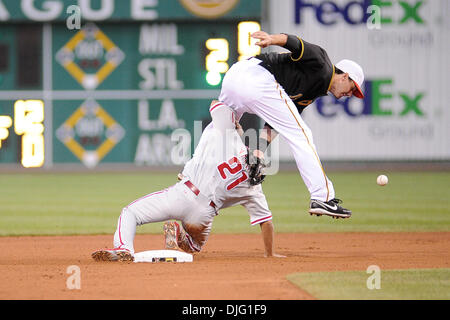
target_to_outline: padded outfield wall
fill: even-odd
[[[246,0],[209,1],[167,0],[163,1],[141,0],[51,0],[2,0],[0,7],[0,166],[22,166],[51,168],[60,164],[72,164],[92,168],[105,164],[140,166],[182,165],[188,160],[204,126],[209,120],[208,107],[210,100],[219,96],[220,80],[228,67],[238,60],[259,52],[245,36],[259,26],[272,33],[285,32],[298,35],[325,48],[334,63],[346,57],[359,62],[365,70],[364,101],[353,98],[338,101],[329,96],[318,99],[308,106],[302,115],[311,128],[321,160],[368,161],[377,160],[450,160],[449,128],[450,112],[446,105],[450,97],[445,75],[449,67],[450,43],[449,2],[444,0],[418,1],[335,0],[331,1],[307,0],[260,1]],[[280,145],[273,143],[273,154],[279,154],[282,161],[293,161],[291,152],[280,138]],[[67,21],[75,11],[67,11],[71,5],[77,6],[81,14],[81,28],[69,29]],[[373,7],[380,9],[380,27],[374,26]],[[258,121],[250,118],[248,127],[259,127]],[[240,29],[241,22],[251,22]],[[209,39],[220,40],[207,45]]]
[[[315,143],[322,160],[450,160],[450,110],[447,105],[450,100],[447,75],[450,69],[450,3],[446,0],[421,1],[415,0],[398,1],[394,0],[375,1],[365,0],[350,1],[338,0],[327,1],[319,0],[287,0],[270,2],[269,18],[270,32],[295,34],[307,41],[317,44],[325,49],[334,64],[343,59],[352,59],[362,66],[365,73],[364,100],[353,98],[337,100],[330,96],[318,99],[306,108],[302,115],[312,130]],[[291,153],[283,142],[280,147],[282,159],[292,159]]]
[[[141,166],[181,165],[188,160],[205,124],[210,121],[209,108],[210,101],[218,97],[222,76],[234,62],[258,53],[258,47],[248,44],[248,33],[260,29],[262,1],[246,0],[208,1],[170,0],[91,0],[1,0],[0,5],[0,166],[14,166],[54,168],[57,164],[74,164],[91,168],[104,164],[122,164]]]

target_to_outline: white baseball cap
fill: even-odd
[[[354,83],[356,87],[356,88],[352,94],[358,98],[363,99],[364,95],[361,89],[362,85],[364,81],[364,74],[362,69],[360,65],[355,62],[351,60],[344,59],[344,60],[339,61],[335,66],[346,74],[347,72],[350,78]]]

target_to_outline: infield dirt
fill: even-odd
[[[194,263],[151,263],[95,262],[90,255],[93,251],[103,248],[111,248],[113,235],[87,236],[3,237],[0,242],[0,273],[2,277],[0,284],[0,299],[98,299],[201,300],[248,300],[270,299],[293,300],[314,298],[285,279],[287,274],[298,272],[364,270],[370,265],[378,265],[381,269],[450,268],[450,232],[406,233],[284,233],[276,235],[276,251],[288,258],[264,258],[260,234],[212,234],[202,252],[194,256]],[[163,235],[137,235],[135,241],[136,252],[163,249]],[[73,275],[67,272],[69,265],[80,267],[80,289],[67,289],[67,279]]]

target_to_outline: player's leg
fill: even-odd
[[[181,219],[181,224],[175,221],[165,223],[164,228],[166,245],[166,249],[180,249],[189,253],[199,253],[207,240],[211,230],[213,219],[216,214],[215,209],[200,199],[199,198],[197,207]]]
[[[128,210],[128,207],[124,207],[118,219],[117,226],[114,236],[114,248],[120,249],[124,249],[129,250],[134,255],[134,239],[137,225],[136,220],[134,213]]]
[[[118,220],[113,242],[114,248],[112,249],[101,250],[95,251],[92,255],[93,259],[97,261],[130,261],[134,259],[134,239],[137,225],[145,223],[160,221],[165,220],[164,208],[166,208],[169,200],[169,195],[168,188],[164,190],[149,194],[134,201],[124,208],[123,208]]]
[[[133,244],[136,228],[136,218],[132,213],[128,212],[127,207],[123,208],[118,220],[116,231],[115,230],[113,245],[114,245],[113,249],[104,249],[98,250],[92,253],[92,258],[97,261],[130,261],[134,260],[134,248]]]
[[[253,87],[258,80],[255,79],[254,70],[255,65],[252,61],[246,60],[242,60],[232,65],[225,75],[222,82],[221,91],[219,97],[219,101],[222,102],[229,107],[235,112],[236,118],[239,121],[242,115],[248,111],[246,103],[250,100],[253,100],[254,89]]]
[[[325,173],[313,140],[312,132],[301,117],[291,99],[286,95],[282,89],[278,87],[273,93],[273,97],[259,99],[250,107],[253,113],[257,115],[269,123],[278,133],[284,137],[291,149],[299,171],[305,184],[309,191],[312,199],[317,199],[323,201],[328,201],[334,198],[335,195],[333,185]],[[281,95],[283,99],[274,100],[274,98]]]
[[[184,211],[192,205],[192,197],[189,193],[185,193],[183,187],[178,183],[169,188],[146,195],[134,201],[124,208],[118,220],[117,228],[114,237],[114,246],[120,248],[125,248],[134,254],[134,248],[133,243],[137,226],[149,223],[159,222],[182,217]]]
[[[213,219],[211,219],[202,223],[196,223],[198,222],[191,223],[187,222],[183,222],[182,225],[185,231],[185,235],[180,237],[178,244],[180,248],[184,250],[184,251],[189,250],[192,252],[200,252],[202,247],[206,244],[208,238],[211,231],[212,223]]]
[[[185,252],[190,253],[197,253],[201,251],[201,247],[206,241],[207,237],[202,237],[203,241],[199,241],[199,236],[207,229],[203,227],[193,226],[182,222],[181,224],[176,221],[165,222],[163,228],[165,236],[165,245],[166,249],[171,249],[175,250],[180,249]]]
[[[281,86],[279,86],[272,74],[258,64],[258,59],[243,60],[236,64],[229,70],[224,78],[219,100],[233,108],[238,110],[255,114],[267,122],[286,139],[292,151],[301,176],[311,195],[310,213],[319,215],[324,214],[336,217],[350,217],[351,211],[341,207],[335,197],[333,185],[326,175],[323,168],[314,144],[311,131],[301,117],[292,101]]]
[[[339,205],[341,201],[335,198],[335,191],[332,183],[326,175],[322,165],[314,143],[311,131],[299,114],[297,109],[282,87],[273,80],[271,74],[266,82],[262,82],[263,91],[261,90],[262,95],[255,100],[248,107],[252,112],[265,120],[286,139],[293,153],[299,171],[311,195],[311,200],[309,212],[316,215],[327,215],[337,218],[349,218],[351,215],[351,211]]]
[[[237,108],[257,115],[268,123],[280,134],[286,139],[292,151],[300,173],[313,199],[328,201],[334,198],[334,190],[331,182],[325,174],[313,142],[311,131],[301,117],[292,101],[267,70],[258,65],[258,59],[251,59],[238,62],[229,70],[224,78],[219,100],[233,108]]]

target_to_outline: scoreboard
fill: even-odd
[[[204,0],[200,1],[176,0],[93,0],[89,1],[49,0],[2,0],[0,4],[0,164],[19,164],[24,167],[50,167],[59,163],[80,163],[87,167],[92,168],[102,163],[128,163],[138,165],[180,165],[188,160],[205,124],[209,121],[208,107],[211,100],[218,97],[223,76],[233,63],[259,53],[259,49],[248,35],[261,28],[261,2],[253,0]]]

